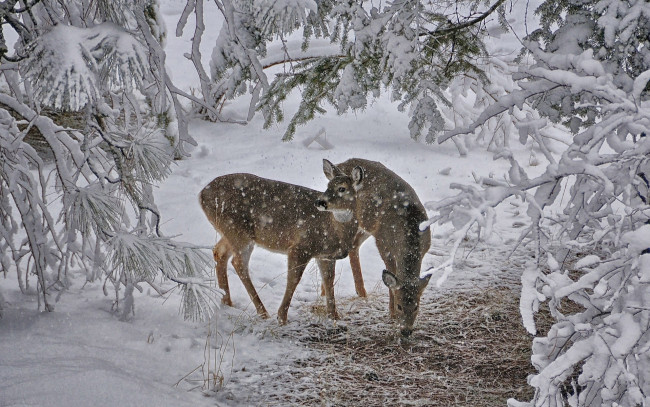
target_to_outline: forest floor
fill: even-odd
[[[227,382],[212,389],[220,405],[293,406],[505,406],[508,399],[526,400],[531,398],[533,389],[527,385],[527,376],[535,372],[530,362],[532,337],[523,328],[519,311],[519,275],[514,270],[526,264],[527,249],[510,254],[505,246],[502,250],[476,246],[471,249],[473,256],[459,264],[459,275],[475,277],[455,279],[452,289],[437,290],[434,286],[424,292],[415,333],[410,338],[404,339],[387,316],[388,300],[385,290],[375,287],[366,298],[348,297],[337,303],[341,320],[333,322],[326,319],[323,298],[313,304],[304,304],[297,311],[296,322],[286,327],[272,327],[267,334],[279,341],[302,346],[306,352],[299,358],[291,360],[281,370],[272,365],[255,372],[244,369],[232,372]],[[501,269],[496,272],[490,269],[501,263]]]

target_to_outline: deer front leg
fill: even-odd
[[[370,236],[361,230],[360,229],[355,238],[353,247],[348,254],[356,292],[358,296],[363,298],[367,297],[367,293],[365,289],[361,268],[359,254],[359,249],[362,243]],[[324,284],[321,284],[321,296],[326,296]]]
[[[221,301],[224,304],[232,307],[232,303],[230,295],[227,272],[227,263],[232,254],[231,248],[228,242],[223,238],[218,241],[218,242],[213,249],[213,256],[216,263],[216,272],[219,288],[223,290],[224,294]]]
[[[380,255],[386,266],[386,268],[390,273],[391,275],[395,276],[398,268],[396,260],[394,256],[392,255],[390,246],[382,240],[376,239],[376,244]],[[388,284],[384,280],[384,282],[389,288],[389,315],[393,320],[396,316],[395,309],[395,296],[393,291]]]
[[[284,296],[278,311],[278,322],[282,325],[287,324],[287,319],[288,311],[291,300],[308,262],[311,258],[310,256],[299,250],[294,249],[290,249],[288,253],[288,262],[287,283]]]
[[[254,245],[251,243],[246,247],[237,252],[235,252],[232,263],[239,277],[247,291],[259,315],[264,319],[269,318],[269,315],[257,293],[250,277],[248,265]]]
[[[353,248],[348,254],[354,282],[356,292],[358,296],[363,298],[367,297],[367,293],[365,289],[363,278],[361,270],[358,248]],[[326,296],[326,292],[325,281],[321,285],[321,296]]]
[[[323,283],[322,285],[325,291],[327,310],[329,316],[333,319],[338,319],[339,317],[336,310],[334,295],[335,264],[335,260],[325,259],[318,259],[317,261],[321,274]]]

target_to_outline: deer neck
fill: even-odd
[[[397,212],[380,220],[378,230],[374,235],[380,247],[389,252],[394,264],[394,270],[389,270],[399,278],[403,280],[415,283],[419,281],[421,264],[423,256],[430,245],[430,230],[420,231],[420,224],[426,217],[417,205],[409,205],[399,212],[400,216],[396,216]]]
[[[332,224],[335,231],[337,235],[341,241],[350,242],[350,247],[359,228],[359,224],[358,220],[354,216],[354,212],[350,211],[348,221],[343,222],[338,220],[334,214],[332,215],[334,219],[333,218]]]

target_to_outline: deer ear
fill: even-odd
[[[351,175],[353,182],[353,186],[356,191],[360,190],[363,186],[363,182],[365,175],[364,170],[359,166],[357,166],[353,168]]]
[[[340,173],[340,170],[333,164],[328,160],[327,159],[323,159],[323,171],[325,175],[328,180],[332,180],[336,175]]]
[[[398,283],[397,279],[394,274],[393,274],[386,270],[383,270],[382,277],[382,279],[384,283],[387,287],[391,289],[395,289],[398,288]]]

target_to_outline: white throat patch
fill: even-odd
[[[351,210],[333,210],[331,211],[330,211],[333,215],[336,221],[343,223],[351,221],[353,217],[353,211]]]

